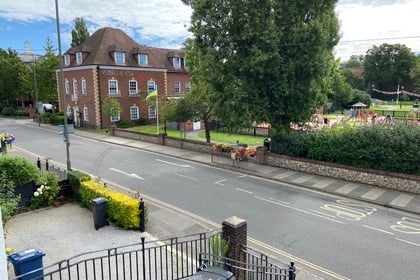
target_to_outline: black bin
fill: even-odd
[[[93,211],[93,216],[95,229],[97,230],[101,227],[108,225],[106,210],[107,199],[103,197],[97,197],[99,198],[92,199],[91,202],[92,207]]]
[[[38,249],[29,249],[24,251],[15,253],[9,256],[8,255],[8,260],[13,264],[15,275],[18,276],[28,273],[28,274],[18,278],[24,280],[37,279],[41,279],[43,275],[43,263],[42,258],[46,254]]]
[[[264,146],[268,152],[270,150],[270,146],[271,140],[270,138],[265,138],[264,141]]]

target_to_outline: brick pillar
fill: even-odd
[[[242,250],[242,246],[247,244],[247,221],[232,215],[232,217],[225,219],[222,224],[222,239],[223,239],[229,242],[229,250],[226,257],[230,259],[238,261],[238,263],[231,263],[236,266],[243,267],[242,263],[246,263],[246,254]],[[240,277],[240,270],[232,268],[232,272],[238,280]]]
[[[167,134],[165,133],[160,133],[158,136],[158,144],[161,145],[165,145],[165,138]]]
[[[117,127],[113,124],[112,124],[109,129],[109,134],[110,136],[114,136],[115,134],[115,127]]]
[[[265,155],[266,147],[260,146],[256,148],[257,164],[265,164]]]

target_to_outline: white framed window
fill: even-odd
[[[150,79],[147,83],[147,92],[149,93],[155,89],[156,85],[155,81],[151,80]]]
[[[191,82],[186,82],[185,85],[185,92],[189,93],[190,91],[191,93]]]
[[[180,69],[181,67],[181,58],[177,57],[174,57],[173,60],[173,67],[177,69]]]
[[[70,89],[69,82],[67,79],[65,82],[65,92],[68,96],[70,93]]]
[[[130,119],[133,120],[138,120],[139,118],[139,107],[135,105],[134,105],[130,107]]]
[[[138,84],[136,80],[130,80],[129,83],[129,94],[132,95],[137,95],[138,93],[138,86],[137,86]]]
[[[77,52],[76,55],[76,64],[82,64],[83,60],[83,53],[81,52]]]
[[[64,65],[66,66],[70,65],[70,55],[69,54],[65,54],[64,57]]]
[[[88,107],[84,106],[83,111],[83,120],[86,122],[90,121],[89,120],[89,112]]]
[[[152,106],[149,106],[148,109],[148,113],[149,119],[156,119],[156,107]]]
[[[111,118],[111,122],[118,122],[120,119],[120,112],[118,112],[118,113],[112,116],[111,116],[110,120]]]
[[[141,65],[147,65],[148,63],[148,55],[146,54],[139,54],[138,57],[138,64]]]
[[[114,59],[116,64],[125,64],[125,53],[123,52],[115,52],[114,55]]]
[[[119,95],[118,85],[118,81],[116,80],[109,80],[108,83],[109,91],[109,95]]]
[[[82,95],[86,95],[87,93],[87,91],[86,80],[84,79],[81,80],[81,85]]]
[[[78,85],[77,80],[73,80],[73,94],[74,98],[77,98],[78,96]]]
[[[181,94],[181,83],[179,82],[175,82],[174,85],[174,93],[178,95]]]

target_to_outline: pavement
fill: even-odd
[[[91,211],[73,202],[66,203],[56,208],[47,208],[15,215],[5,226],[5,244],[17,252],[32,248],[38,248],[45,253],[43,260],[45,266],[85,252],[128,245],[140,242],[140,237],[145,237],[146,241],[206,232],[221,226],[222,220],[217,224],[199,217],[185,210],[168,205],[149,197],[145,197],[149,208],[149,222],[146,226],[146,232],[130,231],[124,230],[111,225],[95,230],[93,223],[93,216]],[[242,169],[236,169],[236,171],[319,191],[334,194],[389,207],[413,213],[420,214],[420,195],[405,193],[364,184],[355,183],[286,169],[260,165],[258,169],[253,171]],[[196,152],[106,135],[93,133],[76,129],[71,137],[83,137],[105,142],[139,149],[154,152],[213,166],[210,155]],[[321,279],[311,272],[298,270],[297,279]],[[34,154],[27,154],[16,145],[9,153],[18,154],[27,157],[34,157]],[[41,124],[42,129],[57,129],[53,126]],[[13,276],[13,269],[9,263],[9,276]],[[26,125],[37,125],[37,124],[24,119]],[[194,137],[194,131],[190,136]]]

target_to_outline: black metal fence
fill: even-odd
[[[10,280],[26,279],[37,280],[43,279],[47,280],[58,279],[63,280],[96,279],[101,280],[105,279],[156,280],[170,280],[183,279],[196,273],[197,269],[203,266],[221,267],[227,270],[236,272],[235,279],[260,280],[295,280],[295,269],[293,261],[289,264],[283,263],[244,245],[242,250],[246,255],[244,262],[222,257],[218,241],[220,237],[220,229],[211,232],[161,240],[156,240],[145,242],[145,238],[141,237],[141,243],[115,248],[85,253],[15,277]]]
[[[248,170],[253,171],[258,171],[259,167],[259,160],[257,156],[251,157],[244,157],[242,158],[238,157],[234,154],[224,152],[220,152],[212,151],[211,154],[211,162],[217,164],[228,166],[231,166],[236,168]]]
[[[287,264],[283,263],[255,250],[245,246],[243,246],[243,251],[246,255],[245,260],[247,261],[242,262],[235,260],[215,255],[207,254],[200,254],[200,267],[206,266],[207,267],[221,267],[226,270],[234,271],[236,279],[259,280],[294,280],[296,276],[294,262]]]
[[[213,246],[214,242],[214,238],[219,238],[220,233],[220,229],[215,231],[182,237],[173,238],[162,240],[146,241],[142,236],[141,243],[105,250],[91,252],[79,255],[22,275],[17,276],[12,280],[23,279],[53,279],[67,280],[90,279],[127,279],[160,280],[181,279],[193,275],[199,266],[199,257],[201,253],[218,255],[217,246]],[[31,274],[43,276],[30,277]]]

